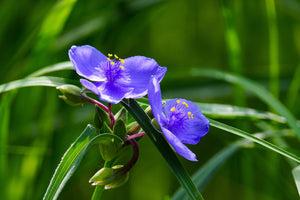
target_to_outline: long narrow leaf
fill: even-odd
[[[191,71],[191,75],[195,76],[204,77],[208,77],[222,80],[226,81],[230,83],[237,84],[252,92],[259,98],[275,110],[282,116],[286,118],[287,122],[291,128],[295,131],[299,139],[300,139],[300,127],[297,126],[297,122],[295,118],[287,109],[282,103],[275,98],[264,88],[260,85],[256,83],[255,82],[245,78],[233,75],[229,73],[222,72],[217,70],[207,69],[202,69],[198,68]]]
[[[42,76],[40,77],[31,77],[18,80],[7,83],[0,85],[0,93],[6,92],[12,90],[25,87],[36,86],[42,86],[55,87],[66,84],[76,84],[76,81],[71,80],[63,78],[54,77],[46,76]]]
[[[300,194],[300,166],[298,166],[296,167],[292,170],[292,172],[297,188],[299,196]]]
[[[66,183],[70,178],[79,165],[83,157],[92,146],[99,143],[105,142],[109,142],[113,140],[122,144],[122,140],[118,136],[111,134],[103,134],[97,135],[96,130],[92,125],[88,125],[83,132],[69,148],[64,155],[53,176],[45,194],[43,200],[51,200],[56,199]]]
[[[135,119],[139,123],[141,127],[147,134],[165,159],[174,173],[178,180],[182,185],[185,190],[190,197],[190,198],[194,200],[199,199],[203,199],[203,198],[186,171],[176,156],[174,152],[164,138],[161,133],[156,130],[152,125],[150,119],[144,111],[136,101],[132,99],[124,100],[122,102],[123,105]]]
[[[230,126],[214,120],[210,119],[209,118],[210,124],[210,125],[217,128],[228,132],[244,138],[259,144],[267,148],[284,156],[299,163],[300,163],[300,158],[297,156],[277,146],[255,136],[250,134],[246,132]]]
[[[236,119],[237,117],[254,119],[258,120],[259,119],[265,119],[275,121],[281,123],[286,123],[286,122],[285,118],[275,114],[268,112],[259,111],[251,108],[238,107],[236,106],[221,104],[200,103],[197,103],[198,106],[204,114],[210,117],[223,118],[232,118]]]
[[[57,71],[66,70],[74,70],[74,68],[71,62],[69,61],[64,61],[66,62],[57,63],[53,65],[49,66],[48,66],[37,71],[29,75],[29,77],[34,77],[44,75],[44,74],[53,72]]]

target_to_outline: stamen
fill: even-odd
[[[120,65],[120,68],[123,69],[125,69],[123,68],[125,67]]]
[[[114,56],[112,54],[108,53],[108,56],[110,57]]]
[[[191,114],[191,119],[193,119],[193,114]]]
[[[112,62],[111,61],[111,65],[114,65],[116,63]]]
[[[175,109],[175,107],[173,107],[169,110],[173,112]]]
[[[191,115],[191,112],[188,112],[188,115]]]
[[[120,59],[119,58],[115,53],[114,56],[116,59]]]
[[[108,58],[107,57],[108,61],[112,61],[110,60],[112,59]]]
[[[180,103],[180,100],[177,100],[176,103]]]
[[[181,103],[184,105],[188,108],[189,107],[187,103],[185,102]]]
[[[119,59],[122,64],[124,63],[124,59]]]

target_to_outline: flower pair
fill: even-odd
[[[167,70],[165,67],[161,67],[152,59],[141,56],[137,56],[121,59],[118,56],[110,54],[107,57],[93,47],[86,45],[79,47],[73,45],[69,51],[69,56],[77,73],[87,79],[80,79],[83,86],[99,96],[99,99],[106,102],[115,104],[120,102],[124,98],[131,98],[136,99],[144,96],[148,93],[149,102],[151,106],[154,116],[159,124],[164,136],[177,153],[189,160],[193,161],[197,161],[195,154],[182,143],[197,144],[201,138],[208,132],[209,124],[208,120],[203,116],[197,105],[184,99],[174,99],[167,102],[163,108],[159,83],[162,79]]]

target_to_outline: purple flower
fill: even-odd
[[[197,144],[201,138],[208,132],[209,128],[209,122],[201,112],[197,105],[190,101],[183,99],[174,99],[167,101],[163,109],[159,81],[154,77],[151,81],[149,85],[148,96],[149,100],[152,110],[154,116],[159,124],[164,135],[167,140],[177,153],[187,159],[193,161],[197,161],[196,156],[190,149],[186,147],[183,143],[190,144]]]
[[[140,98],[147,94],[148,85],[151,78],[156,77],[160,82],[166,72],[166,67],[160,67],[153,59],[141,56],[136,56],[123,59],[118,58],[116,55],[108,54],[108,58],[99,51],[93,47],[88,45],[83,46],[72,46],[69,52],[69,57],[77,73],[78,74],[87,79],[80,79],[83,86],[99,96],[99,99],[106,102],[115,104],[120,102],[124,98]]]

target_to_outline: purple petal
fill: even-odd
[[[182,109],[188,117],[187,117],[185,121],[183,126],[176,126],[176,123],[173,128],[172,126],[172,131],[178,138],[178,139],[184,143],[191,144],[196,144],[199,142],[200,138],[204,136],[208,131],[209,129],[209,122],[202,113],[198,106],[194,103],[190,101],[184,99],[175,99],[168,101],[165,105],[165,112],[167,116],[171,116],[171,108],[174,107],[178,106],[177,100],[181,101],[180,102],[179,104],[183,105]],[[190,111],[192,115],[193,113],[193,118],[187,115]],[[185,102],[188,107],[181,103]]]
[[[196,156],[192,151],[188,148],[171,132],[167,129],[163,127],[161,127],[162,129],[162,131],[170,145],[171,145],[178,154],[191,161],[197,161]]]
[[[124,60],[124,64],[123,65],[126,72],[130,79],[130,81],[129,86],[134,88],[133,92],[126,98],[139,98],[147,94],[148,85],[150,80],[152,76],[157,77],[158,81],[160,82],[165,74],[167,69],[164,67],[160,67],[156,62],[154,59],[149,58],[142,56],[133,56],[135,57],[130,57]]]
[[[155,77],[153,77],[149,84],[148,88],[148,96],[150,107],[151,105],[152,112],[157,121],[160,125],[161,126],[163,126],[163,123],[166,119],[163,112],[163,109],[161,96],[160,85],[158,81]]]
[[[104,55],[99,51],[93,47],[88,45],[83,45],[85,46],[72,46],[70,50],[69,51],[69,57],[77,73],[78,74],[83,77],[92,81],[103,81],[106,79],[103,73],[101,73],[101,69],[99,67],[101,62],[107,61],[107,57]]]
[[[110,82],[105,82],[107,83],[101,83],[98,88],[99,94],[99,99],[106,102],[114,104],[116,104],[118,103],[130,93],[132,92],[133,88],[116,85],[114,83]]]
[[[93,83],[84,79],[80,79],[81,84],[87,89],[98,95],[99,95],[98,87],[100,85],[96,83]]]

